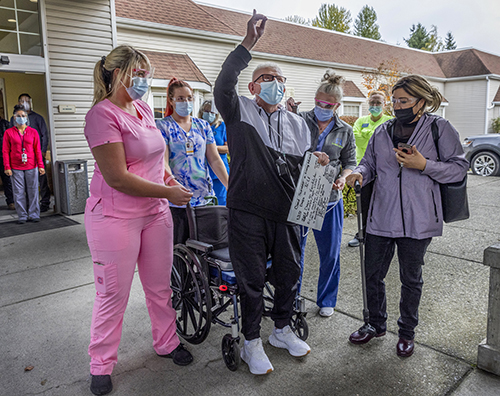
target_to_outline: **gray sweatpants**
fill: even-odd
[[[27,170],[12,170],[13,173],[12,178],[12,184],[15,207],[19,220],[36,219],[40,219],[40,211],[38,195],[38,168]]]

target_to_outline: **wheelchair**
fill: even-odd
[[[191,208],[188,204],[186,211],[188,221],[190,238],[183,244],[175,244],[171,279],[172,303],[177,314],[176,323],[178,335],[191,344],[200,344],[207,338],[212,324],[217,324],[230,329],[230,333],[225,334],[221,342],[222,357],[228,369],[235,372],[240,364],[238,295],[238,286],[229,255],[227,229],[227,220],[228,212],[225,206],[210,205]],[[290,326],[296,335],[303,340],[307,339],[309,331],[306,319],[305,300],[297,295],[294,304],[294,308]],[[274,294],[272,285],[266,281],[264,291],[264,316],[269,316],[273,307]],[[267,264],[268,269],[272,264],[270,259]]]

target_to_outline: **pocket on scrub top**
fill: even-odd
[[[116,292],[117,288],[117,263],[103,264],[99,262],[93,262],[94,279],[95,287],[97,292],[101,294],[107,294]]]

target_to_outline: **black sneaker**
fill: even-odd
[[[90,388],[91,392],[95,395],[105,395],[111,392],[113,388],[111,379],[110,375],[91,375],[92,378]]]
[[[40,212],[47,212],[49,210],[50,206],[51,205],[45,206],[47,205],[41,205],[40,208]]]
[[[186,349],[182,343],[180,343],[179,346],[174,349],[171,353],[164,355],[157,355],[164,358],[169,358],[173,359],[173,362],[178,365],[183,366],[189,365],[193,360],[193,358],[190,352]]]

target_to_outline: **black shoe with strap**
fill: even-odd
[[[91,383],[90,388],[91,392],[95,395],[105,395],[111,392],[113,388],[111,379],[110,375],[91,375]]]
[[[164,358],[169,358],[173,359],[173,362],[178,365],[183,366],[189,365],[193,360],[193,358],[190,352],[186,349],[182,343],[180,343],[171,353],[164,355],[157,355]]]
[[[381,337],[386,334],[385,330],[384,332],[377,333],[374,327],[369,324],[364,324],[361,328],[350,335],[349,340],[352,343],[358,345],[368,343],[372,338],[377,337]]]

